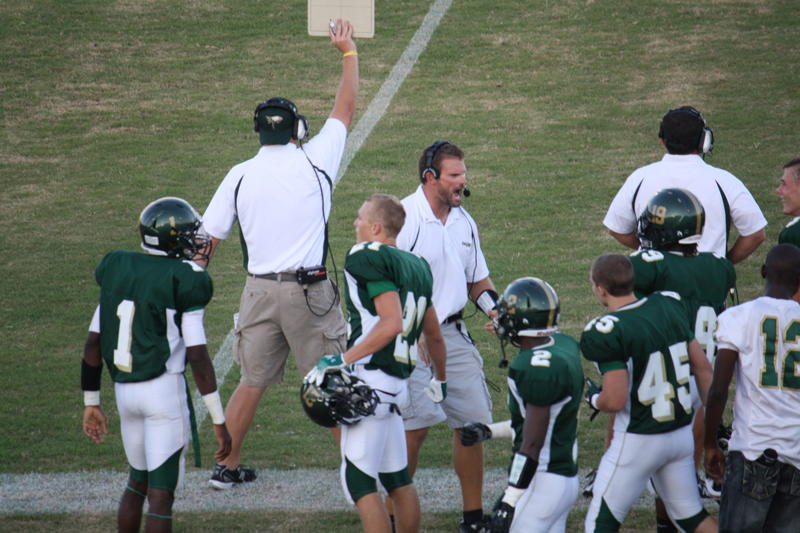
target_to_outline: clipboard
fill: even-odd
[[[329,20],[344,19],[352,22],[354,29],[354,38],[374,38],[374,15],[375,11],[374,0],[308,0],[308,33],[312,36],[322,36],[327,37],[329,33]]]

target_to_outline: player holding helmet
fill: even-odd
[[[393,500],[396,531],[405,533],[419,531],[420,509],[416,491],[409,474],[403,421],[399,411],[407,401],[407,379],[416,365],[418,342],[422,333],[434,367],[434,374],[427,391],[433,401],[440,402],[446,397],[445,348],[432,298],[432,278],[429,266],[422,258],[396,248],[396,236],[404,224],[405,212],[399,200],[393,196],[378,194],[372,196],[362,205],[354,222],[357,242],[346,258],[346,303],[349,314],[350,335],[346,353],[324,356],[305,378],[303,393],[307,399],[310,391],[320,391],[331,400],[330,374],[346,381],[335,385],[348,401],[354,400],[356,408],[371,402],[362,387],[361,380],[378,395],[380,402],[373,409],[353,410],[355,417],[343,417],[340,408],[331,409],[333,421],[342,423],[340,445],[342,453],[341,478],[346,497],[357,507],[365,533],[390,531],[390,518],[377,491],[378,479]],[[357,390],[352,390],[351,377],[358,378],[355,383]]]

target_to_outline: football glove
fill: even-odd
[[[433,377],[429,383],[425,391],[429,398],[435,403],[441,403],[447,396],[447,381],[440,381]]]
[[[585,379],[586,388],[584,396],[587,403],[592,410],[590,420],[594,420],[594,419],[600,411],[597,407],[597,400],[603,387],[596,385],[590,377]]]
[[[491,429],[485,424],[478,422],[468,422],[461,428],[460,432],[461,444],[464,446],[471,446],[489,439],[492,437]]]
[[[327,372],[343,368],[345,364],[342,358],[342,354],[334,354],[332,355],[325,355],[319,360],[315,367],[311,369],[305,377],[304,381],[311,383],[317,386],[321,386]]]

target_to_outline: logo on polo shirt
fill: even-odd
[[[462,241],[462,245],[466,247],[471,247],[471,243],[467,241]]]

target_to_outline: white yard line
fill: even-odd
[[[451,5],[453,0],[436,0],[431,6],[422,23],[411,39],[403,53],[390,72],[388,77],[370,103],[348,137],[339,171],[334,180],[334,187],[345,173],[353,159],[376,125],[384,115],[391,101],[412,69],[421,54],[425,49],[436,28]],[[229,332],[213,360],[219,388],[233,363],[232,349],[233,333]],[[207,411],[197,390],[193,397],[197,425],[200,426],[207,415]]]

